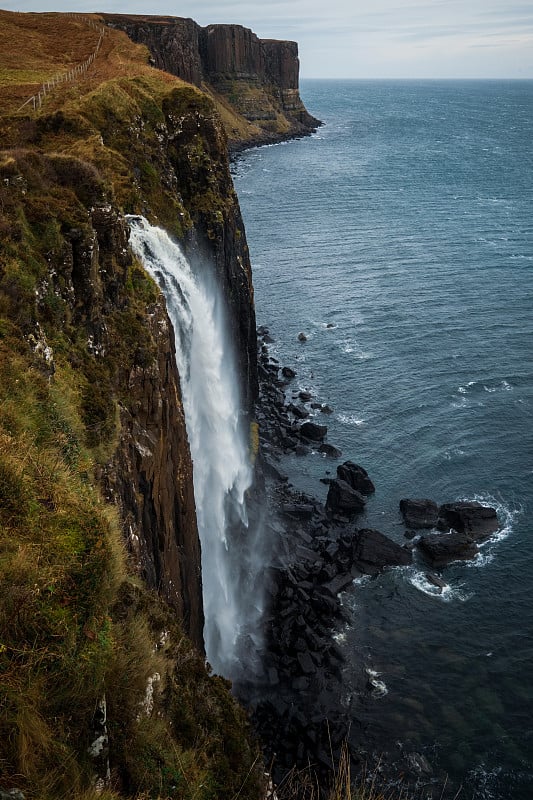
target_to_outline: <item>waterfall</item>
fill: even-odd
[[[245,494],[252,482],[252,472],[249,460],[247,427],[241,424],[240,413],[239,380],[233,346],[227,335],[223,299],[213,277],[194,275],[180,247],[162,230],[149,224],[143,217],[129,217],[131,229],[130,243],[134,252],[158,284],[165,296],[175,335],[177,362],[180,376],[186,424],[193,462],[194,489],[201,546],[205,621],[204,636],[207,657],[216,671],[228,677],[235,677],[238,643],[260,599],[253,596],[254,575],[250,573],[241,544],[232,543],[232,529],[247,529]]]

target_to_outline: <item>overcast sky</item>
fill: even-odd
[[[533,78],[533,2],[529,0],[400,0],[259,0],[145,0],[21,0],[4,3],[0,0],[3,8],[21,11],[103,11],[123,13],[167,14],[192,18],[202,25],[213,23],[238,23],[251,28],[261,38],[293,39],[299,43],[301,77],[392,78]]]

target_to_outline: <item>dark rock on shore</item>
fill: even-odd
[[[399,545],[377,530],[371,529],[362,529],[357,531],[354,536],[353,549],[354,561],[359,569],[366,574],[376,575],[386,566],[405,566],[412,563],[412,555],[411,551]]]
[[[300,419],[304,419],[308,417],[310,413],[302,404],[296,404],[290,403],[287,407],[288,411],[290,411],[296,418]]]
[[[468,560],[474,558],[479,552],[476,542],[486,539],[499,528],[497,514],[494,508],[471,501],[464,501],[444,504],[439,507],[435,502],[427,499],[401,499],[400,510],[403,515],[405,524],[414,529],[429,528],[437,528],[442,531],[451,531],[443,534],[426,534],[420,538],[418,545],[422,553],[433,566],[444,566],[455,560]],[[404,534],[411,538],[412,532]]]
[[[327,443],[323,443],[319,446],[318,450],[322,453],[329,457],[334,458],[338,458],[342,455],[342,451],[333,445]]]
[[[307,439],[313,441],[317,441],[321,442],[325,437],[327,433],[327,426],[323,426],[312,422],[304,422],[300,427],[300,434]]]
[[[402,499],[400,502],[400,510],[404,518],[405,523],[408,527],[416,529],[429,528],[434,528],[437,524],[439,509],[437,505],[434,501],[427,499]]]
[[[441,530],[452,529],[460,533],[465,533],[474,539],[479,540],[487,538],[499,528],[497,513],[495,509],[489,506],[485,506],[477,502],[465,502],[446,503],[440,506],[437,527]]]
[[[368,475],[367,470],[351,461],[347,461],[337,467],[337,475],[339,479],[347,483],[353,489],[365,495],[371,494],[375,491],[375,487]]]
[[[455,560],[469,560],[476,557],[479,551],[477,546],[470,536],[462,532],[453,531],[449,533],[435,534],[427,534],[422,536],[418,544],[420,549],[424,555],[433,566],[438,567],[444,566]]]
[[[346,514],[351,515],[361,513],[364,509],[366,501],[364,496],[344,481],[337,478],[330,481],[328,493],[326,501],[326,508],[334,513]]]
[[[337,759],[343,741],[347,741],[354,725],[361,725],[351,713],[339,718],[338,697],[344,659],[333,634],[346,619],[340,593],[350,589],[354,579],[366,574],[375,576],[388,567],[411,564],[412,553],[378,531],[367,528],[355,530],[351,518],[364,510],[367,497],[375,489],[365,469],[349,460],[338,466],[336,477],[327,477],[328,497],[325,508],[317,499],[299,492],[287,482],[281,484],[278,464],[283,464],[283,453],[309,453],[309,447],[335,459],[342,456],[338,448],[325,442],[327,428],[312,421],[300,421],[299,410],[307,406],[330,414],[331,408],[311,399],[305,388],[294,387],[287,400],[285,391],[294,371],[279,364],[261,349],[263,371],[260,378],[260,401],[256,409],[260,440],[259,469],[262,463],[266,490],[270,505],[267,525],[272,534],[271,564],[266,577],[266,611],[264,617],[264,644],[253,673],[247,667],[247,673],[233,684],[235,692],[251,710],[254,722],[274,760],[274,779],[281,780],[294,765],[311,764],[325,786],[332,769],[331,751]],[[329,725],[333,712],[337,715],[334,726]]]
[[[281,372],[283,377],[288,379],[292,379],[296,376],[296,372],[291,368],[287,366],[283,366],[285,367],[282,367]]]

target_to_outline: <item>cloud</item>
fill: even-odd
[[[533,77],[533,6],[524,0],[409,0],[404,4],[399,0],[272,0],[261,4],[255,0],[180,0],[179,6],[170,0],[112,0],[8,0],[7,7],[17,11],[51,10],[106,11],[120,13],[145,13],[191,17],[203,26],[212,23],[236,23],[251,28],[261,38],[293,39],[298,42],[303,73],[308,75],[350,77],[395,76],[400,77],[479,76],[496,77]],[[515,52],[503,58],[502,50],[514,48]]]

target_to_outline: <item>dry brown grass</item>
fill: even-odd
[[[86,14],[81,18],[59,13],[20,13],[0,10],[0,115],[13,114],[33,94],[38,91],[41,84],[56,75],[66,73],[75,66],[82,63],[95,51],[100,34],[88,21],[101,22],[97,14]],[[122,76],[146,75],[153,71],[148,64],[148,50],[143,46],[134,44],[125,34],[106,27],[103,42],[97,58],[85,74],[73,81],[56,85],[44,101],[43,110],[49,112],[61,107],[67,99],[88,93],[104,81]],[[178,79],[161,73],[162,80],[180,83]]]

